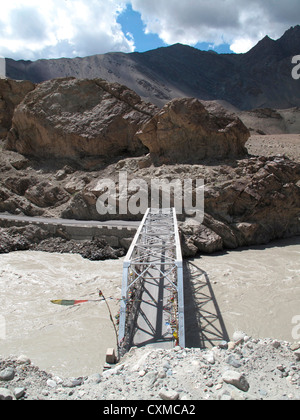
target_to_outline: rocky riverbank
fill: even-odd
[[[92,261],[97,261],[109,259],[116,259],[125,255],[125,250],[122,248],[111,248],[104,239],[96,238],[90,240],[78,241],[70,239],[61,230],[61,236],[54,237],[47,231],[33,225],[30,225],[22,227],[0,228],[0,236],[1,240],[0,247],[0,254],[16,251],[22,251],[27,250],[40,251],[54,253],[64,253],[79,254],[84,258],[86,258]]]
[[[245,333],[235,332],[230,342],[224,342],[210,350],[191,348],[182,349],[178,347],[171,350],[156,349],[149,347],[138,349],[134,348],[116,365],[106,365],[104,371],[99,365],[99,371],[87,377],[73,378],[59,378],[39,369],[26,357],[0,359],[0,399],[53,400],[198,400],[300,400],[300,343],[291,343],[269,339],[257,339],[248,337]]]

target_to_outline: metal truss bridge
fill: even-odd
[[[170,209],[148,209],[138,230],[125,259],[123,269],[122,292],[119,327],[119,353],[124,354],[133,346],[142,347],[150,344],[161,348],[170,348],[177,344],[185,348],[184,300],[183,289],[183,263],[175,208]]]

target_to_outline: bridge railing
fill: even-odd
[[[173,292],[175,297],[172,306],[175,310],[174,318],[171,326],[174,339],[181,347],[185,347],[184,301],[183,276],[183,265],[180,241],[175,208],[169,209],[149,209],[146,212],[124,261],[123,268],[122,295],[120,311],[119,332],[119,352],[124,353],[129,350],[130,344],[130,336],[135,326],[136,318],[136,312],[140,301],[144,284],[144,277],[151,267],[156,269],[160,278],[163,278]]]

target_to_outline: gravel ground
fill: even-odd
[[[300,343],[291,343],[269,339],[252,339],[245,334],[235,332],[231,343],[224,342],[210,350],[175,348],[171,350],[165,350],[146,347],[140,349],[134,348],[122,358],[117,365],[107,366],[99,373],[84,378],[59,378],[47,373],[32,365],[29,359],[24,356],[18,358],[0,359],[0,399],[43,400],[99,400],[106,401],[169,400],[193,401],[202,400],[300,400]]]

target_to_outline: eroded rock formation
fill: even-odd
[[[170,102],[147,123],[137,134],[137,136],[149,150],[152,157],[161,163],[198,163],[205,159],[221,159],[227,157],[240,157],[246,154],[245,144],[250,136],[249,131],[237,116],[230,114],[223,108],[216,104],[207,108],[197,99],[189,98],[175,99]]]
[[[134,136],[143,123],[153,116],[157,110],[155,106],[142,102],[139,96],[127,88],[116,83],[111,84],[101,79],[89,80],[81,80],[73,78],[67,78],[48,81],[37,85],[36,89],[28,95],[15,111],[13,121],[13,127],[9,135],[9,141],[8,148],[23,154],[43,158],[69,158],[77,160],[84,158],[99,157],[109,160],[119,155],[129,153],[133,156],[143,154],[147,149]]]

